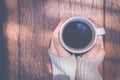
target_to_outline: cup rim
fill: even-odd
[[[94,45],[95,44],[97,35],[96,34],[96,28],[94,24],[89,20],[87,18],[81,17],[74,17],[67,19],[62,25],[60,29],[60,41],[63,47],[67,50],[73,53],[82,53],[86,52],[91,49]],[[62,34],[64,29],[66,25],[73,21],[79,21],[77,20],[84,22],[89,26],[90,26],[90,27],[92,31],[92,36],[93,34],[91,42],[84,48],[82,49],[75,49],[70,47],[65,44],[62,36],[64,34]]]

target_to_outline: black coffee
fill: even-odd
[[[66,25],[63,32],[63,40],[67,46],[68,46],[75,49],[80,49],[84,48],[91,42],[92,38],[92,32],[90,27],[86,24],[82,22],[77,21],[73,21],[75,22],[72,22]]]

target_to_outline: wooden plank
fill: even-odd
[[[48,57],[47,50],[50,44],[50,40],[51,38],[52,32],[56,26],[62,18],[69,18],[75,16],[81,16],[85,17],[90,18],[97,24],[101,27],[103,26],[103,0],[19,0],[18,4],[19,6],[19,22],[20,26],[19,45],[18,45],[20,49],[19,50],[19,60],[20,58],[19,65],[19,79],[22,80],[51,80],[51,74],[52,76],[51,70],[51,66],[50,61]]]
[[[17,0],[0,0],[0,30],[3,30],[1,31],[0,32],[0,36],[1,34],[0,39],[1,39],[0,44],[0,50],[3,52],[0,52],[0,59],[1,59],[0,61],[2,61],[2,65],[0,62],[0,79],[3,80],[18,80],[18,66],[19,68],[18,61],[18,31],[17,16]]]
[[[6,2],[6,6],[8,10],[9,15],[8,16],[6,24],[5,32],[6,32],[7,41],[7,45],[9,56],[8,55],[9,63],[9,80],[19,80],[18,74],[19,68],[19,62],[18,53],[19,49],[18,42],[19,29],[18,20],[18,8],[17,1],[19,0],[5,0]]]
[[[20,45],[19,43],[20,49],[20,56],[19,54],[20,60],[20,72],[19,77],[20,75],[20,80],[50,80],[52,75],[50,69],[51,71],[51,66],[49,58],[47,53],[47,49],[49,45],[48,42],[49,44],[51,33],[49,29],[49,26],[54,23],[51,21],[54,21],[51,16],[45,14],[48,14],[45,12],[47,8],[45,7],[46,1],[42,0],[19,0],[19,4],[20,22]],[[48,7],[49,9],[49,6]],[[50,21],[52,22],[49,22]]]
[[[66,18],[74,16],[80,16],[88,18],[90,18],[94,21],[97,22],[95,23],[101,26],[103,26],[103,0],[99,1],[100,0],[68,0],[70,1],[66,0],[60,0],[60,16],[63,17],[68,17]]]
[[[113,0],[115,1],[109,0],[50,0],[35,0],[37,1],[31,0],[19,0],[19,2],[16,1],[18,0],[0,0],[0,16],[2,16],[0,19],[0,45],[0,54],[0,60],[2,65],[0,67],[0,79],[5,80],[9,79],[12,80],[27,80],[25,79],[33,80],[44,79],[42,80],[50,79],[52,74],[51,71],[51,67],[48,56],[46,51],[49,46],[49,44],[52,32],[56,26],[62,18],[67,18],[75,16],[81,16],[85,17],[90,18],[96,23],[94,24],[100,25],[100,27],[105,25],[107,33],[105,39],[105,50],[107,54],[105,59],[104,68],[104,79],[107,80],[119,80],[120,78],[119,62],[120,56],[119,54],[120,50],[120,28],[119,26],[120,22],[119,18],[120,4],[119,6],[120,1],[118,0]],[[104,18],[103,15],[103,4],[104,2],[105,12]],[[19,26],[20,24],[20,29],[19,31]],[[105,21],[105,24],[102,22]],[[18,23],[17,21],[19,21],[19,24]]]
[[[119,55],[120,51],[120,25],[119,27],[120,23],[120,1],[118,0],[105,0],[105,19],[106,33],[107,31],[105,38],[105,50],[107,54],[106,57],[104,67],[104,79],[107,80],[120,80],[120,68],[119,70],[120,64],[120,53]]]
[[[7,19],[8,12],[6,7],[5,2],[4,0],[0,0],[0,79],[4,80],[8,80],[8,71],[9,73],[8,66],[8,53],[7,46],[6,41],[7,43],[6,38],[4,32],[5,23]]]

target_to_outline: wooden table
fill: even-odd
[[[55,28],[60,21],[60,20],[64,18],[65,19],[75,16],[80,16],[84,17],[89,18],[97,25],[99,25],[99,27],[105,27],[106,31],[106,34],[104,38],[104,42],[106,54],[105,60],[104,61],[100,68],[100,71],[104,79],[105,80],[120,80],[120,68],[119,70],[120,64],[120,0],[0,0],[0,80],[51,80],[52,75],[51,70],[51,63],[47,53],[47,50],[50,44],[50,41],[52,33]]]

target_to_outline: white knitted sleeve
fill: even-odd
[[[76,80],[102,80],[102,78],[100,74],[99,73],[98,68],[99,64],[103,61],[104,57],[100,57],[102,58],[96,60],[88,59],[80,57],[77,57],[77,61],[78,63],[76,73]]]
[[[76,65],[77,65],[75,56],[73,54],[73,56],[68,58],[64,58],[58,57],[54,55],[49,51],[48,52],[48,53],[50,57],[52,64],[53,78],[53,80],[75,80],[76,70]]]

